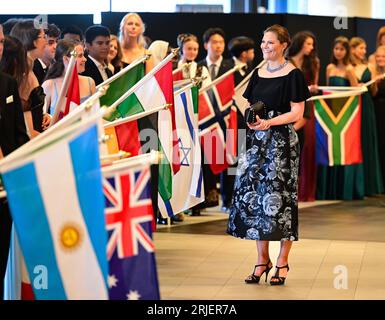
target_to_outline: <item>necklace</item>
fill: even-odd
[[[282,69],[287,65],[289,61],[287,59],[284,63],[275,68],[270,68],[268,63],[267,62],[266,70],[271,73],[278,71]]]

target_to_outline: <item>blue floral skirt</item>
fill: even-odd
[[[298,137],[291,123],[287,125],[275,126],[265,131],[249,130],[246,137],[246,152],[240,156],[238,163],[237,174],[235,181],[233,199],[230,211],[227,233],[235,237],[253,240],[267,240],[272,241],[289,240],[293,241],[298,240],[298,183],[299,149]]]

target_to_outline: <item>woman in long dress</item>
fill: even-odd
[[[377,139],[377,126],[375,117],[374,106],[370,90],[362,95],[362,107],[361,130],[361,139],[363,159],[364,174],[365,192],[364,190],[366,196],[371,196],[382,193],[384,189],[383,187]],[[364,83],[370,81],[375,73],[375,71],[373,67],[366,62],[366,44],[364,39],[357,37],[353,37],[350,41],[351,58],[356,77],[359,83]]]
[[[246,139],[246,153],[240,156],[235,183],[233,201],[231,206],[227,232],[235,237],[257,241],[258,260],[251,275],[244,280],[248,283],[258,283],[261,277],[265,272],[266,278],[272,266],[269,253],[269,241],[280,241],[281,249],[276,265],[276,272],[270,281],[270,285],[280,285],[284,284],[288,270],[288,257],[293,241],[298,240],[298,182],[299,148],[298,137],[292,125],[303,117],[305,101],[310,95],[302,72],[286,59],[284,55],[285,51],[290,44],[290,37],[287,29],[279,25],[273,25],[264,31],[261,47],[264,58],[267,62],[260,68],[255,70],[245,91],[244,96],[251,105],[259,101],[265,105],[263,118],[256,117],[256,123],[248,123],[249,130]]]
[[[316,198],[320,200],[356,200],[363,199],[364,195],[364,175],[363,164],[352,164],[354,165],[334,166],[317,165],[317,191]],[[350,61],[350,53],[349,40],[345,37],[337,37],[334,41],[331,63],[326,67],[326,77],[327,85],[332,86],[358,86],[358,81],[355,75],[354,69]]]

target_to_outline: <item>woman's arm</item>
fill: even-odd
[[[41,133],[35,130],[34,129],[33,124],[32,115],[31,111],[25,111],[24,113],[24,117],[27,130],[27,132],[30,138],[31,139],[35,137]]]
[[[293,126],[295,131],[297,131],[303,127],[304,127],[305,123],[306,125],[307,119],[303,117],[301,119],[295,122]]]
[[[91,92],[90,92],[92,96],[96,91],[96,87],[95,82],[92,77],[91,79],[90,77],[91,85]]]
[[[326,69],[326,86],[329,86],[329,79],[333,68],[333,64],[329,64]]]
[[[314,77],[314,83],[310,85],[310,87],[309,89],[311,93],[317,93],[318,91],[319,72],[320,70],[320,62],[318,58],[317,57],[316,64],[316,69]]]
[[[298,121],[303,118],[304,108],[305,103],[304,101],[296,103],[292,102],[290,103],[291,107],[291,111],[267,120],[258,118],[256,123],[251,125],[249,123],[248,125],[250,129],[259,130],[266,130],[272,126],[282,125],[284,124],[293,123]]]
[[[351,86],[357,86],[359,85],[358,80],[355,74],[355,71],[353,66],[349,65],[346,69],[346,74]]]

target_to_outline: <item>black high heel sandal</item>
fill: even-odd
[[[282,269],[287,269],[288,272],[289,270],[289,266],[287,263],[287,265],[279,267],[280,266],[276,266],[277,271],[276,271],[275,275],[271,277],[270,281],[270,285],[274,286],[275,285],[284,285],[286,278],[287,277],[280,277],[279,274],[279,270]],[[278,281],[271,281],[274,279],[278,279]]]
[[[251,284],[249,283],[254,283],[258,284],[260,281],[260,279],[264,273],[266,274],[265,278],[265,282],[267,282],[267,280],[268,274],[273,267],[272,265],[270,266],[269,266],[271,262],[270,260],[265,264],[261,264],[255,265],[254,269],[252,274],[248,276],[245,280],[246,283]],[[261,267],[259,266],[264,266],[266,267],[264,271],[258,276],[255,275],[255,271],[257,267]]]

